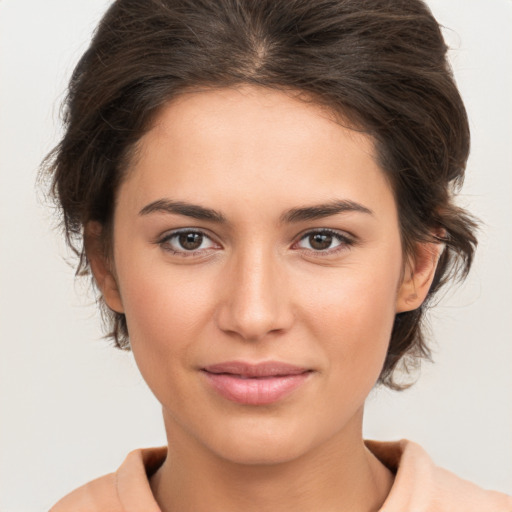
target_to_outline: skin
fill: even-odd
[[[279,91],[246,86],[184,94],[161,110],[152,127],[139,142],[137,156],[119,190],[114,218],[113,255],[105,261],[97,241],[101,226],[90,224],[87,230],[89,260],[99,286],[110,308],[126,315],[134,357],[146,382],[162,405],[170,455],[150,482],[162,511],[309,510],[362,512],[379,509],[389,492],[394,477],[366,448],[361,435],[364,404],[382,369],[395,314],[418,307],[428,291],[437,258],[433,247],[419,245],[414,262],[403,260],[396,206],[390,185],[375,160],[372,139],[340,125],[325,110]],[[252,362],[281,361],[313,370],[304,384],[283,400],[264,406],[238,404],[214,392],[200,371],[204,366],[234,360]],[[329,205],[346,200],[369,211],[349,210],[307,219],[291,220],[288,212],[315,205]],[[199,219],[161,207],[163,201],[188,203],[217,211],[225,219]],[[181,228],[205,233],[200,247],[186,252],[173,232]],[[312,244],[311,233],[328,229],[334,232],[326,250]]]

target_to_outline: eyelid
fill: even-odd
[[[339,252],[348,250],[358,242],[355,236],[345,231],[329,228],[312,228],[304,231],[297,236],[291,247],[301,252],[321,257],[335,254]],[[222,249],[222,246],[210,232],[204,228],[188,227],[183,227],[164,232],[153,242],[165,251],[175,255],[186,257],[200,256],[212,249],[211,247],[205,249],[189,250],[175,250],[169,247],[163,246],[170,240],[182,233],[198,233],[209,240],[218,247]],[[317,233],[328,234],[337,239],[340,243],[335,247],[323,250],[318,250],[296,247],[301,241],[308,237]]]
[[[165,244],[175,237],[183,233],[195,233],[200,234],[212,242],[215,246],[221,247],[220,243],[206,230],[202,228],[187,227],[170,230],[165,232],[156,239],[154,243],[159,246],[165,251],[174,255],[185,257],[201,256],[201,255],[213,248],[200,249],[187,251],[188,250],[175,250],[170,247],[165,247]]]
[[[340,243],[335,247],[323,250],[318,250],[303,248],[299,247],[297,250],[320,257],[334,254],[342,251],[346,251],[356,244],[356,238],[347,232],[331,228],[314,228],[303,232],[297,236],[296,240],[293,245],[294,246],[309,236],[319,233],[333,235]]]

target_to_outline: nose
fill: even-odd
[[[225,332],[236,335],[247,341],[256,341],[261,340],[270,334],[282,333],[289,329],[293,321],[293,313],[289,297],[289,289],[286,285],[285,273],[279,264],[278,257],[267,254],[262,250],[252,249],[234,259],[229,269],[224,276],[222,300],[218,306],[217,315],[217,321],[219,328]]]

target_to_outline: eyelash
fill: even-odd
[[[340,252],[348,250],[355,244],[355,240],[351,237],[338,231],[326,228],[321,228],[319,229],[309,230],[300,236],[297,242],[294,243],[294,246],[302,241],[307,239],[312,236],[317,234],[328,235],[339,242],[339,245],[334,247],[323,250],[305,249],[301,250],[309,255],[313,254],[323,256],[338,254]]]
[[[205,253],[205,249],[201,250],[193,250],[187,251],[186,249],[180,250],[175,250],[171,248],[169,244],[173,239],[178,237],[183,234],[194,234],[201,235],[205,239],[209,240],[215,244],[211,236],[202,230],[190,228],[184,228],[179,230],[173,231],[165,235],[160,239],[156,243],[165,251],[173,255],[181,257],[196,257],[201,256]]]
[[[326,256],[336,254],[349,249],[355,244],[355,240],[351,237],[334,230],[326,228],[322,228],[308,231],[299,236],[298,240],[294,243],[292,247],[314,235],[318,234],[331,236],[340,243],[333,248],[319,250],[298,248],[303,253]],[[200,235],[205,239],[210,240],[213,244],[217,243],[207,233],[199,229],[188,228],[184,228],[172,232],[165,235],[156,242],[163,250],[173,255],[181,257],[196,257],[203,256],[205,251],[209,251],[209,248],[200,250],[174,250],[169,246],[170,241],[183,234],[195,234]]]

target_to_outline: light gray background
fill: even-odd
[[[99,321],[91,298],[73,281],[73,271],[64,263],[65,250],[57,234],[50,229],[52,212],[38,203],[34,185],[38,163],[59,138],[58,111],[67,78],[87,44],[90,34],[109,2],[105,0],[0,0],[0,488],[0,512],[27,512],[45,510],[60,497],[83,482],[115,469],[132,448],[164,444],[165,440],[158,405],[139,376],[130,355],[113,350],[100,339]],[[435,339],[436,365],[425,365],[418,385],[402,394],[378,390],[369,399],[365,436],[381,439],[409,438],[421,442],[436,462],[481,485],[512,493],[512,228],[512,98],[512,2],[508,0],[431,0],[429,4],[446,30],[456,76],[469,112],[473,136],[473,149],[461,202],[482,218],[486,224],[473,273],[463,289],[448,294],[430,318]]]

